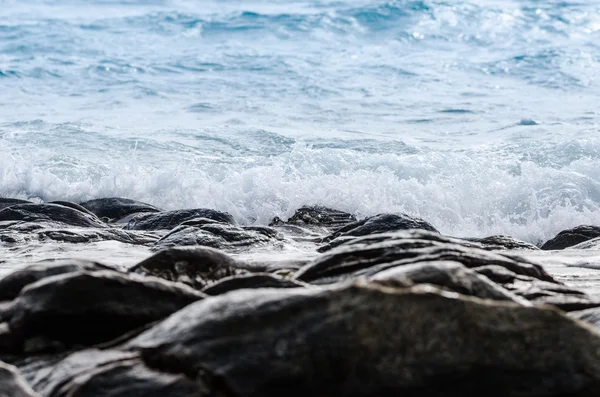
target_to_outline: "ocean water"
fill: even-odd
[[[240,222],[266,224],[274,216],[287,217],[302,204],[322,204],[361,215],[400,211],[425,218],[443,232],[460,236],[480,236],[503,233],[537,243],[566,228],[581,224],[600,224],[600,147],[598,99],[600,95],[600,2],[592,1],[480,0],[476,1],[292,0],[199,1],[183,0],[1,0],[0,5],[0,196],[45,200],[83,200],[117,195],[144,201],[166,208],[207,207],[228,211]]]

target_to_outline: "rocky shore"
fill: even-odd
[[[507,236],[472,238],[445,236],[425,220],[402,214],[381,214],[364,219],[333,209],[315,206],[302,207],[288,220],[276,218],[267,226],[240,226],[230,214],[210,209],[164,211],[149,204],[122,198],[104,198],[81,203],[64,202],[36,203],[0,197],[0,268],[0,397],[201,396],[239,397],[244,396],[452,396],[589,397],[600,395],[600,297],[583,270],[599,270],[600,226],[584,225],[564,231],[539,247]],[[136,263],[126,264],[85,257],[86,246],[113,241],[128,249]],[[42,261],[37,250],[53,253]]]

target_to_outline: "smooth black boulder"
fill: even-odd
[[[295,211],[294,215],[286,221],[276,218],[271,222],[269,226],[274,226],[286,224],[299,225],[319,226],[331,229],[336,229],[358,220],[352,214],[326,207],[317,205],[315,206],[304,206]]]
[[[570,319],[554,309],[470,298],[431,287],[393,288],[363,282],[326,288],[264,289],[235,291],[190,305],[126,343],[124,347],[131,351],[140,352],[145,363],[153,368],[172,373],[182,373],[207,385],[211,391],[206,395],[279,397],[283,391],[290,396],[385,396],[400,395],[438,397],[480,396],[495,397],[517,396],[526,397],[593,397],[600,391],[600,335],[591,328]]]
[[[65,206],[88,214],[94,217],[98,216],[97,215],[93,213],[86,208],[76,203],[71,202],[67,201],[57,200],[58,201],[52,201],[47,203],[50,204],[55,204]]]
[[[416,263],[445,260],[456,261],[469,268],[479,267],[486,265],[499,265],[515,273],[533,277],[545,281],[556,282],[540,265],[521,257],[502,252],[493,252],[461,244],[460,240],[445,237],[435,233],[425,231],[414,230],[367,236],[351,240],[342,245],[330,250],[299,270],[295,275],[295,279],[306,282],[320,284],[332,283],[362,276],[369,276],[392,267]]]
[[[600,236],[600,227],[589,225],[581,225],[574,228],[562,231],[553,238],[545,243],[541,247],[542,250],[560,250],[574,246],[581,243],[595,238]]]
[[[280,277],[266,273],[254,273],[224,278],[202,289],[202,292],[211,296],[218,295],[235,290],[244,289],[269,288],[301,288],[309,285],[297,281]]]
[[[81,227],[104,228],[108,226],[98,218],[89,214],[67,206],[56,204],[18,204],[0,210],[0,221],[17,221],[35,223],[48,223],[69,226]]]
[[[79,204],[101,218],[107,218],[112,221],[115,221],[132,214],[139,213],[152,213],[162,211],[153,205],[129,199],[113,197],[114,198],[107,198],[93,199]]]
[[[45,260],[19,268],[0,278],[0,301],[7,300],[11,300],[18,296],[23,288],[44,278],[61,274],[86,271],[114,270],[113,268],[97,262],[77,259],[60,259],[56,260]]]
[[[6,198],[0,197],[0,210],[1,210],[8,207],[19,204],[32,204],[32,202],[30,201],[18,199],[10,198]]]
[[[39,397],[27,384],[16,368],[10,365],[0,362],[0,397]]]
[[[419,229],[438,233],[437,229],[423,219],[405,214],[380,214],[351,223],[337,230],[325,239],[327,242],[339,237],[354,236],[364,236],[373,234],[413,229]]]
[[[130,272],[158,277],[171,281],[184,283],[198,289],[202,288],[211,282],[233,275],[246,272],[238,262],[228,255],[215,249],[201,246],[179,246],[163,250],[151,256],[129,269]]]
[[[176,246],[183,246],[198,245],[220,249],[237,250],[254,246],[260,246],[275,242],[281,239],[279,233],[274,229],[267,227],[238,226],[227,223],[219,222],[204,218],[198,218],[183,223],[158,240],[152,250],[158,250]]]
[[[465,240],[478,243],[482,245],[484,249],[497,250],[537,250],[541,249],[532,244],[515,238],[510,236],[502,235],[495,235],[482,238],[463,238]]]
[[[235,225],[236,223],[232,216],[227,213],[210,209],[188,209],[184,210],[178,210],[153,213],[143,213],[132,217],[124,228],[130,230],[150,230],[171,229],[185,222],[198,218],[203,218],[226,224]]]
[[[90,345],[108,341],[144,325],[163,318],[193,302],[202,299],[204,295],[184,285],[172,283],[155,278],[121,274],[113,271],[100,271],[98,272],[78,272],[48,277],[26,287],[13,302],[12,316],[7,319],[11,336],[20,342],[13,346],[15,352],[33,353],[47,351],[58,351],[71,346]]]
[[[414,284],[430,284],[450,290],[465,295],[486,299],[515,302],[522,304],[528,304],[527,300],[523,299],[494,283],[485,277],[457,262],[449,261],[437,261],[433,262],[422,262],[414,264],[394,267],[379,272],[370,277],[370,281],[377,281],[381,283],[392,282],[397,279],[408,279]]]

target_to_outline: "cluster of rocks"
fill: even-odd
[[[600,396],[600,301],[554,279],[542,266],[520,254],[541,248],[506,236],[472,239],[444,236],[426,221],[403,214],[382,214],[357,221],[351,214],[322,207],[302,207],[287,221],[276,219],[267,227],[239,226],[228,213],[205,209],[166,211],[131,200],[111,198],[77,204],[64,202],[38,204],[0,198],[0,242],[8,245],[39,241],[85,242],[111,240],[146,246],[155,253],[125,271],[109,263],[70,259],[48,260],[28,265],[16,265],[0,282],[0,396],[92,397],[97,396],[278,396],[283,393],[294,396],[534,396]],[[318,254],[304,261],[263,263],[232,255],[254,247],[283,244],[287,239],[312,242]],[[600,228],[582,226],[562,233],[543,245],[542,249],[593,248],[600,235]]]

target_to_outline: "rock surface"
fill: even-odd
[[[27,384],[18,372],[16,368],[10,365],[0,362],[0,397],[39,397]]]
[[[210,296],[218,295],[235,290],[244,289],[271,288],[301,288],[307,286],[307,284],[292,280],[279,277],[265,273],[254,273],[245,275],[229,277],[220,280],[204,288],[202,292]]]
[[[336,229],[346,225],[358,221],[354,215],[345,212],[322,206],[303,206],[296,211],[293,216],[286,221],[285,222],[278,218],[274,219],[269,226],[274,226],[286,224],[297,225],[319,226],[330,229]]]
[[[62,350],[67,347],[81,345],[90,345],[108,341],[144,325],[163,318],[204,296],[191,288],[153,278],[144,278],[132,275],[128,276],[112,271],[78,272],[48,277],[26,287],[14,300],[7,319],[11,337],[16,342],[4,348],[13,347],[15,353],[29,353]]]
[[[0,210],[0,221],[13,221],[45,223],[50,223],[59,225],[81,227],[104,228],[108,226],[98,218],[87,213],[72,208],[57,204],[17,204]]]
[[[219,211],[208,209],[190,209],[188,210],[179,210],[150,213],[142,213],[131,218],[125,229],[132,230],[150,230],[171,229],[185,222],[198,218],[203,218],[218,222],[233,225],[237,224],[230,214]]]
[[[90,200],[79,204],[101,218],[107,218],[112,221],[115,221],[132,214],[139,213],[152,213],[161,211],[157,207],[141,202],[124,198],[105,198]]]
[[[479,395],[492,396],[594,396],[600,389],[600,340],[597,333],[551,309],[464,298],[429,287],[402,289],[386,288],[369,284],[354,284],[323,289],[251,290],[236,291],[190,305],[127,343],[127,350],[141,352],[144,361],[152,367],[194,378],[199,374],[211,388],[211,395],[244,396],[279,396],[283,387],[292,396],[363,396],[386,395],[451,396]]]
[[[556,236],[542,245],[541,250],[561,250],[595,238],[600,236],[600,227],[589,225],[581,225],[574,228],[562,231]]]

